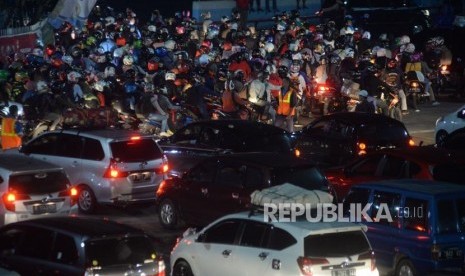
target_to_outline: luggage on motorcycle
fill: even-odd
[[[96,108],[89,108],[91,109],[77,108],[67,109],[63,114],[63,128],[74,128],[78,127],[89,128],[102,128],[111,127],[116,125],[118,120],[118,115],[116,111],[111,108],[107,107],[100,107]]]

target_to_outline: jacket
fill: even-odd
[[[20,147],[22,143],[22,139],[21,138],[17,133],[18,132],[16,124],[16,119],[12,118],[3,118],[2,121],[1,137],[1,141],[2,149],[5,150],[7,149]]]

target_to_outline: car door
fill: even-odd
[[[181,205],[182,212],[188,221],[197,221],[203,224],[211,221],[210,214],[210,209],[214,209],[209,201],[209,187],[211,187],[215,177],[217,169],[217,159],[210,159],[199,163],[185,174],[181,179],[181,185],[178,186],[181,188],[176,190],[176,201]]]
[[[245,275],[240,272],[244,269],[234,265],[234,259],[237,254],[240,254],[237,244],[237,238],[241,225],[241,221],[236,219],[229,219],[221,221],[205,230],[199,237],[197,241],[197,254],[195,257],[199,273],[199,275],[208,276],[216,276],[220,275],[225,276],[230,276]]]
[[[396,247],[398,243],[398,236],[400,232],[400,227],[399,212],[401,201],[401,195],[398,193],[379,191],[373,191],[373,199],[371,209],[371,216],[372,222],[367,222],[368,229],[367,235],[373,247],[377,260],[377,264],[386,267],[393,267],[394,259],[396,252]],[[392,216],[392,221],[385,219],[377,219],[378,216],[383,209],[382,204],[387,207],[389,212]]]
[[[270,239],[271,225],[265,223],[254,221],[248,221],[244,220],[239,242],[239,248],[234,257],[233,264],[236,268],[241,268],[240,275],[248,275],[252,276],[261,275],[268,275],[265,273],[269,267],[271,267],[273,258],[273,251],[268,248],[268,243]]]
[[[205,192],[205,196],[210,207],[205,215],[212,219],[212,220],[220,217],[226,214],[233,213],[244,209],[245,203],[245,197],[249,197],[246,201],[250,201],[250,193],[245,189],[244,185],[247,166],[232,160],[222,160],[218,165],[218,170],[215,179]]]

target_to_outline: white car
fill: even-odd
[[[436,144],[440,145],[449,134],[458,129],[465,127],[465,105],[453,112],[441,117],[437,119],[436,123],[435,132],[435,138]]]
[[[263,213],[255,213],[243,212],[222,217],[198,232],[193,229],[188,229],[178,241],[171,253],[171,275],[233,276],[282,275],[327,275],[331,276],[362,275],[379,275],[375,262],[373,251],[365,233],[367,228],[360,224],[336,222],[310,222],[306,221],[288,222],[265,222]]]

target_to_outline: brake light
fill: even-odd
[[[443,65],[441,68],[441,71],[447,71],[447,65]]]
[[[358,143],[358,149],[359,147],[358,155],[363,155],[367,153],[366,150],[367,147],[365,143]]]
[[[163,166],[159,168],[156,168],[155,170],[156,174],[164,174],[168,172],[169,170],[169,165],[167,164],[163,164]]]
[[[436,244],[432,244],[434,245],[431,248],[431,256],[433,260],[439,260],[440,256],[441,250],[440,246]]]
[[[165,270],[166,268],[165,264],[163,260],[159,260],[158,263],[158,273],[154,275],[157,276],[166,276]]]
[[[109,167],[106,170],[103,176],[105,178],[112,178],[110,179],[119,178],[123,178],[128,176],[130,174],[127,172],[123,172],[118,169],[117,164],[114,160],[111,160],[110,163]]]
[[[420,85],[416,82],[412,82],[411,85],[413,88],[416,88]]]
[[[135,141],[135,140],[139,140],[142,138],[139,136],[134,136],[130,138],[130,140]]]
[[[295,150],[295,155],[296,157],[300,157],[301,153],[300,150],[296,149]]]
[[[303,275],[307,276],[311,276],[313,275],[313,271],[312,266],[315,265],[320,265],[329,264],[328,260],[324,258],[317,258],[303,257],[299,257],[297,260],[299,267]]]
[[[415,143],[413,139],[409,139],[408,143],[410,147],[411,146],[415,146]]]
[[[78,189],[73,187],[65,191],[60,192],[59,195],[60,197],[65,196],[69,196],[70,198],[70,202],[71,206],[75,205],[77,201]]]
[[[30,199],[30,197],[26,195],[23,195],[12,192],[6,192],[8,193],[4,193],[2,197],[3,202],[6,209],[13,212],[15,211],[15,202],[18,200],[25,200]]]
[[[370,267],[371,271],[377,270],[376,269],[376,262],[375,255],[373,251],[369,251],[363,254],[359,255],[358,259],[359,261],[364,260],[370,260]]]
[[[73,187],[73,188],[70,189],[70,196],[73,196],[71,197],[76,196],[78,195],[78,190],[77,189]]]

